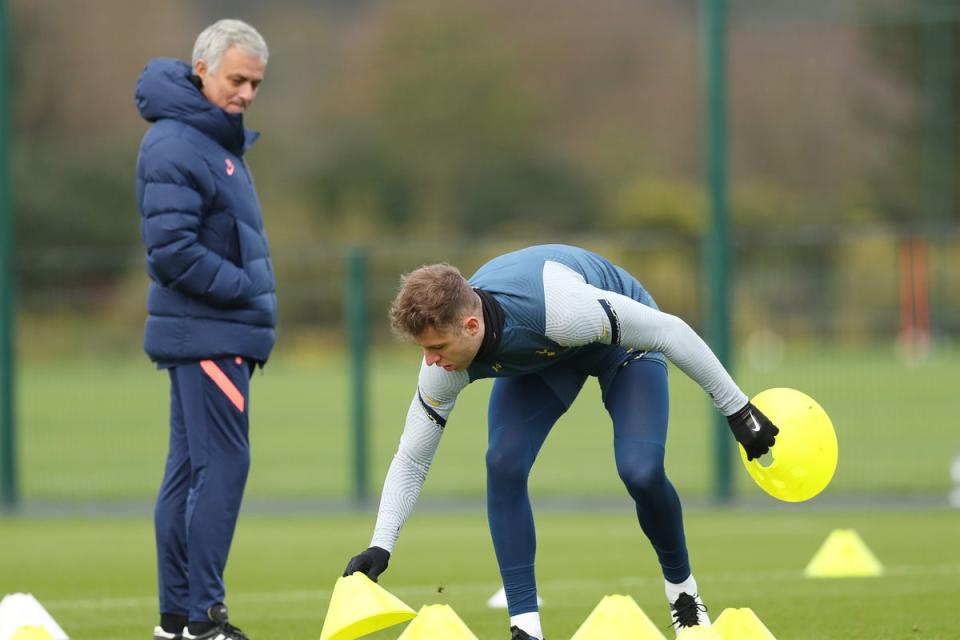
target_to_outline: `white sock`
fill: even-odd
[[[540,619],[538,612],[527,612],[510,617],[510,625],[515,626],[524,631],[529,635],[538,640],[543,638]]]
[[[698,589],[696,581],[692,573],[687,579],[680,583],[676,584],[665,580],[665,591],[668,602],[672,604],[675,602],[681,593],[686,593],[692,596],[698,595]]]

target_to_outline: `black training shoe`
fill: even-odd
[[[182,636],[182,640],[251,640],[240,629],[228,623],[227,607],[220,603],[209,608],[207,612],[209,618],[215,625],[213,628],[199,635],[191,635],[188,628],[183,631]]]
[[[169,633],[163,630],[161,626],[157,625],[154,629],[153,634],[153,640],[182,640],[182,635],[178,633]]]
[[[696,626],[712,626],[707,615],[707,608],[697,594],[692,595],[685,593],[681,593],[674,603],[670,605],[672,621],[671,626],[675,627],[679,635],[679,629]]]
[[[511,640],[538,640],[528,634],[523,630],[515,626],[511,626]]]

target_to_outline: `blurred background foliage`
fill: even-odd
[[[144,291],[133,174],[139,140],[146,128],[132,104],[133,87],[144,64],[156,55],[187,59],[198,31],[219,17],[238,16],[257,26],[272,47],[267,79],[246,123],[265,134],[248,156],[258,184],[279,276],[282,329],[293,345],[316,334],[341,335],[344,251],[362,245],[371,252],[373,322],[379,329],[398,274],[430,260],[450,260],[468,271],[497,252],[531,242],[567,240],[606,252],[636,272],[664,307],[700,323],[700,254],[708,217],[702,178],[704,139],[697,1],[599,0],[588,2],[477,0],[284,0],[272,3],[176,0],[146,5],[119,1],[12,0],[13,148],[19,297],[23,349],[41,351],[74,320],[93,319],[108,335],[99,341],[86,326],[69,345],[137,350]],[[888,338],[898,330],[898,245],[915,235],[930,240],[929,267],[937,333],[956,336],[960,281],[951,265],[958,250],[958,98],[960,94],[960,21],[955,3],[935,0],[819,0],[803,3],[730,0],[731,207],[739,308],[737,331],[742,335],[770,324],[827,339]]]
[[[166,435],[164,376],[152,369],[141,350],[146,288],[134,179],[138,146],[147,127],[133,107],[134,85],[148,59],[161,56],[189,59],[196,33],[220,17],[239,17],[258,27],[272,50],[265,83],[245,123],[264,134],[248,154],[270,234],[280,309],[277,349],[256,391],[257,459],[250,492],[257,496],[348,496],[351,354],[344,301],[359,292],[348,280],[347,257],[358,248],[367,256],[367,316],[373,333],[370,374],[371,478],[376,483],[396,447],[397,419],[408,407],[416,354],[409,345],[392,350],[385,314],[401,273],[437,260],[452,262],[468,274],[498,253],[536,242],[571,242],[604,254],[636,274],[664,310],[681,316],[706,336],[705,243],[709,226],[701,4],[694,0],[274,0],[173,0],[145,3],[117,0],[9,0],[17,300],[17,355],[25,495],[31,499],[142,498],[153,493]],[[845,451],[833,491],[871,499],[910,494],[942,496],[959,442],[953,428],[960,308],[960,4],[953,0],[729,0],[729,147],[734,375],[746,392],[782,385],[805,389],[830,409]],[[551,439],[534,488],[538,492],[622,495],[605,440],[582,435],[605,421],[600,402],[579,402]],[[710,494],[710,409],[700,390],[681,374],[672,383],[670,472],[681,492]],[[457,428],[444,438],[448,454],[433,466],[432,495],[479,495],[483,493],[484,383],[463,394]]]

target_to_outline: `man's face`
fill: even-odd
[[[244,113],[254,100],[264,76],[266,65],[257,55],[253,55],[235,46],[231,46],[224,54],[217,69],[212,72],[204,60],[198,60],[193,71],[202,79],[202,92],[209,101],[230,113]]]
[[[425,360],[428,365],[436,365],[448,371],[458,371],[466,369],[471,363],[477,354],[482,338],[480,324],[474,316],[464,320],[463,326],[440,329],[429,327],[418,336],[413,339],[423,350]]]

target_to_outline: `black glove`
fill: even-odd
[[[775,436],[779,433],[779,429],[758,409],[749,401],[742,409],[727,417],[730,428],[735,438],[743,447],[747,454],[748,461],[765,455],[775,442]]]
[[[377,582],[379,575],[387,569],[390,553],[384,549],[376,546],[372,546],[349,560],[343,575],[345,577],[351,575],[356,572],[362,572],[373,581]]]

